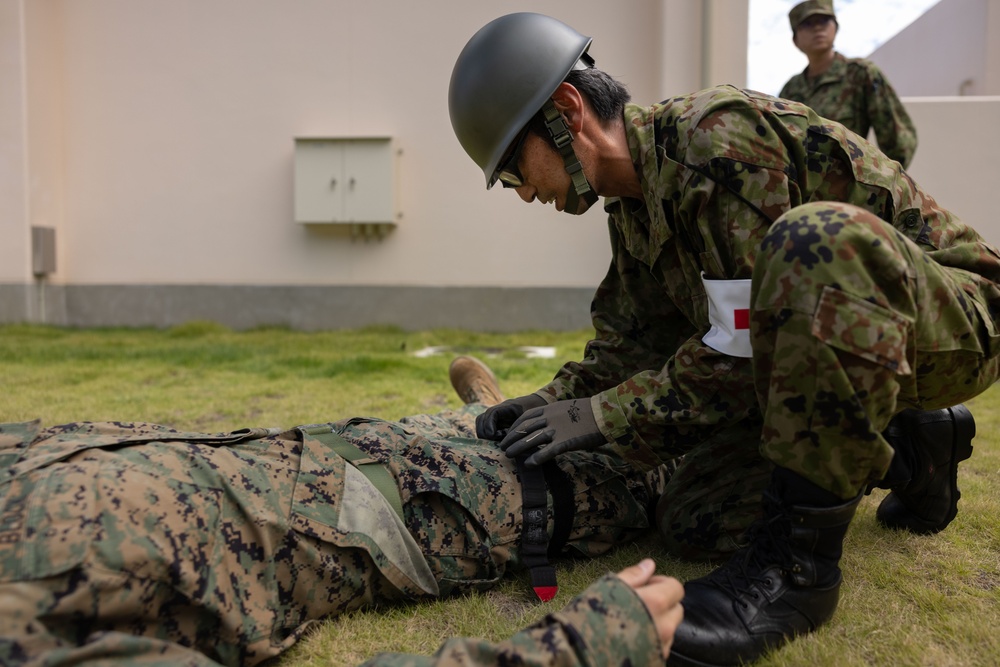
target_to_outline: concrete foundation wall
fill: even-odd
[[[164,328],[192,321],[212,321],[239,330],[265,326],[285,326],[299,330],[349,329],[375,325],[390,325],[409,330],[448,328],[500,332],[542,329],[566,331],[590,327],[589,308],[594,290],[583,288],[502,288],[339,286],[101,285],[44,286],[0,285],[0,325],[30,321],[77,327],[145,327]]]

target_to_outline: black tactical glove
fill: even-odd
[[[527,410],[545,405],[546,401],[541,397],[535,394],[509,399],[489,408],[476,418],[476,431],[479,438],[498,441],[505,437],[511,424],[516,420]]]
[[[526,411],[510,427],[500,446],[510,459],[530,455],[524,463],[529,466],[538,466],[565,452],[594,449],[606,443],[606,438],[599,430],[589,398],[563,400]],[[541,445],[547,445],[539,450]]]

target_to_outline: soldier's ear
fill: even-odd
[[[583,122],[584,102],[581,92],[570,83],[562,82],[551,97],[556,109],[562,113],[570,130],[575,134],[579,132]]]

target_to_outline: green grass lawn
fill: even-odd
[[[564,361],[579,357],[590,332],[530,332],[496,335],[449,330],[409,332],[388,328],[312,333],[274,329],[234,332],[209,323],[194,323],[166,330],[75,330],[35,326],[0,326],[0,422],[41,419],[44,425],[87,420],[138,420],[209,432],[252,426],[289,426],[363,415],[391,418],[461,405],[447,379],[447,365],[456,353],[473,353],[492,365],[508,397],[529,393],[548,381]],[[793,666],[894,665],[1000,665],[1000,407],[1000,391],[995,387],[969,404],[979,425],[974,456],[959,469],[963,494],[958,518],[944,533],[927,538],[880,530],[873,516],[882,491],[864,500],[848,535],[842,567],[845,575],[841,606],[832,622],[813,635],[798,640],[757,664]],[[598,576],[651,554],[664,571],[684,579],[704,574],[711,566],[680,562],[665,556],[652,536],[602,559],[561,565],[559,596],[548,604],[537,604],[524,577],[511,578],[489,593],[426,604],[370,610],[325,622],[277,663],[282,666],[353,665],[382,650],[432,653],[445,636],[472,635],[498,640],[560,606]],[[520,346],[554,346],[555,359],[528,358]],[[412,353],[430,346],[449,346],[448,353],[419,358]]]

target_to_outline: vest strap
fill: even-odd
[[[369,453],[350,443],[328,425],[298,426],[300,431],[322,442],[360,471],[376,488],[385,498],[402,521],[404,519],[402,504],[397,481],[383,463],[371,457]]]

